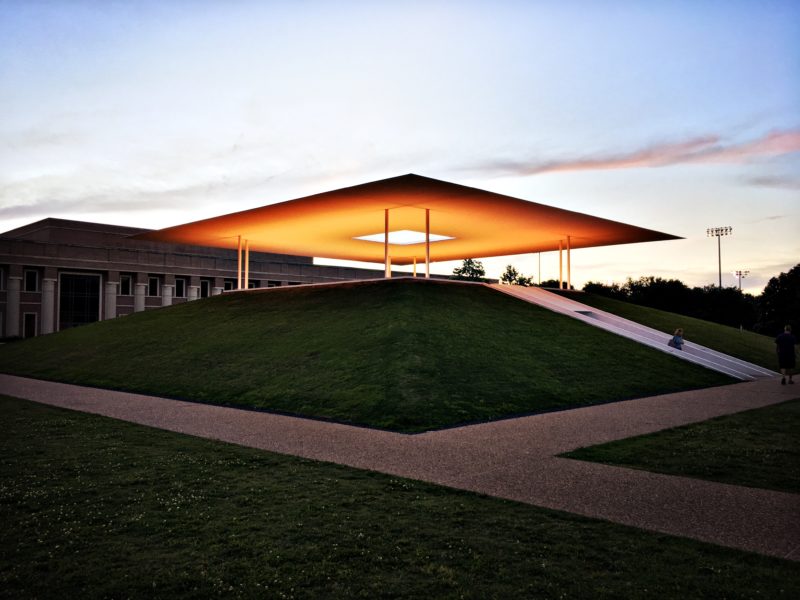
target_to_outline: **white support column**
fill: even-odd
[[[244,272],[243,289],[249,289],[249,260],[250,262],[249,253],[249,240],[245,240],[245,253]]]
[[[117,315],[117,298],[118,282],[114,281],[106,281],[104,287],[104,310],[103,319],[107,320],[115,318]]]
[[[559,240],[559,289],[563,289],[563,263],[562,256],[563,244],[562,240]]]
[[[417,260],[415,256],[413,259],[413,277],[416,278],[417,274]]]
[[[40,335],[48,334],[54,332],[55,310],[55,288],[56,280],[51,278],[43,278],[42,283],[41,325],[40,330]]]
[[[174,290],[174,285],[161,285],[162,302],[162,306],[171,306],[173,302]]]
[[[242,242],[241,235],[237,236],[237,246],[237,290],[242,290]]]
[[[426,209],[426,243],[426,272],[425,277],[430,279],[430,209]]]
[[[391,265],[389,251],[389,209],[385,209],[385,238],[384,243],[385,265],[385,278],[391,278]]]
[[[144,283],[136,283],[134,293],[134,312],[141,312],[145,310],[145,300],[148,284]]]
[[[566,241],[567,239],[567,289],[571,291],[571,243],[570,236],[567,236]]]
[[[20,335],[20,305],[21,285],[22,277],[9,276],[7,284],[7,303],[6,326],[6,335],[9,337],[16,337]]]

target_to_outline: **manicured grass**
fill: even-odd
[[[392,477],[249,449],[0,396],[0,418],[5,427],[0,442],[0,512],[4,537],[0,549],[0,598],[44,597],[73,598],[139,597],[168,598],[242,597],[333,598],[343,597],[430,598],[698,598],[791,598],[800,595],[800,564]]]
[[[570,294],[568,297],[591,306],[662,331],[668,334],[664,342],[679,327],[684,329],[684,336],[687,340],[736,357],[772,370],[777,370],[777,357],[773,338],[749,331],[740,331],[739,329],[653,308],[641,306],[628,302],[616,300],[593,294]]]
[[[120,318],[0,347],[0,370],[27,376],[218,403],[250,406],[410,432],[549,409],[623,399],[728,383],[730,378],[480,286],[395,280],[346,286],[289,289],[228,295]]]
[[[674,475],[680,475],[739,485],[800,493],[800,449],[797,436],[800,429],[800,399],[785,403],[717,418],[707,421],[650,434],[577,450],[563,455],[572,458],[612,464]]]

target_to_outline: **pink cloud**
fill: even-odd
[[[542,162],[499,162],[485,166],[488,170],[528,175],[554,172],[662,167],[667,165],[709,163],[743,163],[759,157],[776,156],[800,151],[800,129],[784,131],[773,131],[757,139],[740,143],[722,143],[720,137],[716,135],[703,136],[680,142],[657,144],[625,153],[610,154]]]

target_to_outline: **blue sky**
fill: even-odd
[[[177,0],[108,2],[0,0],[0,229],[5,230],[48,216],[157,228],[410,172],[426,175],[681,235],[687,240],[576,251],[573,255],[574,281],[623,281],[626,276],[654,275],[679,278],[694,286],[717,281],[716,242],[705,237],[706,227],[733,226],[733,235],[723,240],[723,285],[733,285],[732,270],[751,270],[743,286],[757,293],[770,277],[800,262],[800,5],[796,2],[679,1],[443,2],[282,2]],[[537,277],[538,256],[485,259],[489,274],[497,276],[506,263]],[[557,276],[557,257],[542,254],[542,278]],[[442,264],[433,271],[449,272],[454,265]]]

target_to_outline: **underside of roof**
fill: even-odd
[[[250,250],[380,263],[384,263],[384,243],[357,238],[384,233],[387,208],[390,232],[407,231],[425,233],[427,212],[430,218],[430,234],[450,238],[429,243],[431,262],[557,250],[560,243],[566,248],[568,236],[571,249],[674,239],[681,239],[676,236],[482,190],[411,174],[322,193],[137,235],[141,239],[236,249],[240,238],[248,241]],[[402,265],[425,261],[425,242],[395,244],[390,234],[389,253],[393,264]]]

